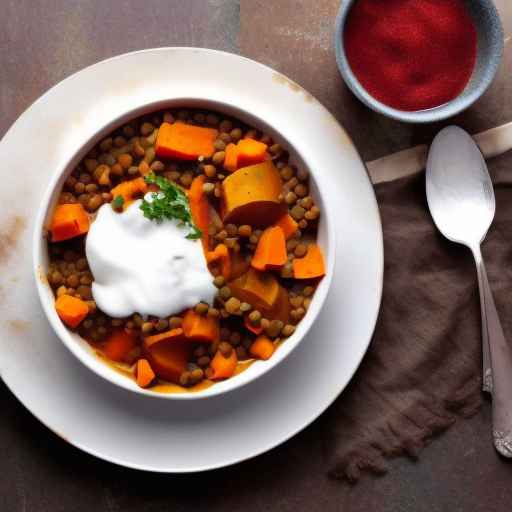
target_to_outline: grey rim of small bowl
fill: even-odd
[[[337,16],[335,26],[335,47],[336,59],[339,70],[346,84],[360,101],[373,110],[398,121],[413,123],[428,123],[444,120],[457,114],[468,108],[480,98],[491,84],[498,70],[503,55],[504,45],[504,34],[499,14],[492,0],[465,0],[472,10],[479,37],[479,44],[483,27],[490,27],[488,34],[488,52],[489,57],[481,68],[477,60],[474,74],[465,90],[456,98],[446,104],[431,109],[411,112],[398,110],[383,104],[368,93],[355,76],[352,71],[344,50],[343,34],[348,15],[353,5],[358,0],[342,0]],[[468,86],[473,83],[473,88],[468,90]],[[478,12],[480,17],[476,17],[475,12]]]

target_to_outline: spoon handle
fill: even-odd
[[[485,294],[485,284],[488,280],[484,264],[479,250],[475,255],[479,288],[480,302],[481,306],[482,328],[482,388],[484,392],[492,393],[493,383],[489,347],[488,325],[487,316]]]
[[[482,257],[479,248],[474,252],[483,289],[482,293],[484,304],[481,311],[486,318],[483,322],[487,330],[488,344],[492,374],[492,390],[493,404],[492,408],[493,422],[493,439],[496,450],[505,457],[512,457],[512,352],[505,338],[498,315]]]

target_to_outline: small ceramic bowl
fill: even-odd
[[[125,113],[105,126],[98,126],[98,130],[90,140],[78,141],[74,157],[55,171],[39,209],[34,229],[33,250],[34,271],[39,295],[45,314],[58,337],[79,361],[97,374],[113,384],[140,394],[174,400],[189,400],[204,398],[228,392],[240,387],[258,378],[276,366],[290,354],[302,341],[318,315],[325,301],[333,276],[336,245],[334,223],[329,206],[324,200],[325,195],[320,189],[320,182],[314,178],[318,170],[310,168],[310,192],[322,211],[318,233],[318,243],[322,248],[326,262],[326,274],[319,284],[306,314],[297,327],[295,333],[284,341],[268,361],[256,361],[241,373],[231,378],[201,390],[189,392],[157,392],[139,387],[134,380],[109,365],[99,357],[91,346],[76,333],[68,329],[59,318],[54,307],[55,300],[51,287],[43,276],[46,276],[48,268],[48,249],[45,237],[55,205],[64,182],[75,167],[90,150],[105,136],[132,119],[158,110],[182,106],[222,112],[270,134],[274,140],[287,149],[290,155],[290,161],[303,168],[307,168],[304,160],[296,149],[301,146],[300,141],[287,140],[285,133],[279,133],[263,120],[258,118],[247,109],[247,105],[226,104],[200,98],[188,98],[186,99],[162,101],[151,104],[146,104]]]
[[[440,121],[453,116],[466,109],[479,99],[490,85],[496,74],[503,54],[504,38],[501,20],[492,0],[463,0],[476,26],[478,38],[477,60],[472,77],[463,92],[453,100],[443,105],[431,109],[411,112],[398,110],[382,103],[370,95],[360,83],[351,69],[344,48],[344,31],[348,15],[352,7],[357,0],[343,0],[336,19],[335,34],[335,44],[336,58],[339,70],[345,82],[355,95],[367,106],[377,112],[400,121],[412,123],[426,123]]]

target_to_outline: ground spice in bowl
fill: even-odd
[[[350,67],[362,86],[376,99],[388,106],[404,111],[418,111],[433,108],[450,102],[464,90],[470,79],[475,66],[477,54],[477,30],[462,0],[357,0],[349,13],[344,35],[345,50]]]

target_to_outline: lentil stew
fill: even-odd
[[[63,185],[48,231],[49,268],[47,277],[55,296],[55,308],[64,324],[88,342],[104,360],[135,380],[140,387],[174,392],[203,389],[217,381],[233,377],[255,360],[267,360],[287,337],[291,336],[309,308],[315,289],[325,273],[322,251],[316,243],[320,210],[310,194],[308,172],[291,164],[286,150],[269,136],[235,119],[211,111],[179,109],[154,113],[131,121],[100,141],[73,170]],[[87,238],[102,208],[109,208],[121,217],[136,206],[140,204],[140,215],[157,223],[170,219],[183,229],[189,243],[199,244],[216,290],[213,301],[200,301],[191,307],[160,316],[135,312],[129,316],[117,317],[102,310],[95,299],[95,277],[86,253]]]

